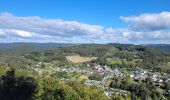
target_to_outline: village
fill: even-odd
[[[59,72],[63,72],[69,74],[67,75],[72,75],[74,72],[74,76],[71,76],[71,78],[66,77],[61,75],[60,79],[63,81],[73,80],[77,80],[84,81],[82,82],[86,85],[93,86],[100,88],[104,90],[106,95],[110,97],[113,94],[119,94],[127,96],[130,92],[128,91],[114,88],[110,88],[109,85],[111,81],[112,78],[115,77],[128,77],[133,80],[136,81],[142,81],[146,79],[149,79],[153,81],[156,87],[157,86],[162,86],[166,83],[170,81],[170,77],[165,73],[153,72],[155,71],[149,70],[140,69],[133,71],[123,71],[122,69],[118,68],[111,69],[110,67],[106,65],[102,66],[103,65],[96,64],[92,67],[88,64],[87,63],[87,67],[79,67],[75,66],[65,67],[52,67],[52,64],[39,62],[35,68],[33,68],[31,69],[36,71],[41,75],[54,75]],[[96,75],[94,74],[102,76],[102,78],[101,80],[91,79],[88,77],[91,75]],[[83,74],[83,78],[81,77]],[[74,77],[76,78],[73,78]]]

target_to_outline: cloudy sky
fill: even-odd
[[[26,0],[28,1],[20,0],[0,0],[0,42],[45,42],[68,43],[123,43],[146,44],[153,43],[151,44],[162,43],[170,43],[170,0],[133,0],[129,1],[121,0]]]

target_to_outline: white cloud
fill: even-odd
[[[162,13],[146,14],[142,14],[138,16],[126,16],[128,17],[121,16],[120,18],[125,22],[129,23],[130,28],[134,30],[143,31],[155,31],[167,29],[170,29],[170,12],[160,12]]]
[[[33,39],[40,39],[40,41],[43,37],[46,41],[51,41],[56,42],[57,40],[55,39],[65,39],[59,41],[69,41],[73,40],[76,42],[74,39],[76,38],[81,40],[86,39],[86,41],[93,41],[93,40],[98,38],[99,40],[101,35],[107,34],[108,33],[104,30],[108,30],[99,25],[93,25],[82,23],[75,21],[64,21],[60,19],[44,19],[37,16],[25,17],[18,17],[13,15],[9,13],[4,13],[0,14],[0,36],[1,38],[8,37],[22,38]]]
[[[24,31],[20,30],[10,29],[0,29],[0,36],[2,37],[13,36],[17,37],[28,38],[33,36],[35,34],[32,32]]]
[[[102,32],[103,31],[103,27],[99,25],[92,25],[81,23],[74,21],[64,21],[60,19],[43,19],[39,17],[35,16],[29,17],[17,17],[12,15],[8,13],[4,13],[0,15],[0,27],[6,29],[10,29],[21,30],[30,32],[39,33],[46,35],[55,36],[64,36],[68,37],[70,36],[85,35],[97,33],[97,34]]]
[[[143,43],[142,42],[154,43],[155,42],[169,43],[170,37],[170,12],[163,12],[159,13],[154,13],[142,14],[138,16],[129,16],[125,17],[123,16],[119,17],[125,22],[129,24],[129,25],[128,29],[123,32],[123,36],[127,38],[131,41],[139,42]]]
[[[161,12],[163,13],[155,14],[142,14],[139,16],[121,17],[122,20],[129,23],[130,28],[111,28],[113,27],[107,28],[102,27],[104,26],[98,25],[94,25],[82,23],[75,21],[66,21],[59,19],[47,19],[41,18],[37,16],[25,17],[21,17],[15,16],[9,13],[4,13],[0,14],[0,42],[51,42],[84,43],[106,43],[111,42],[111,43],[115,42],[124,43],[141,43],[143,42],[152,43],[157,41],[166,42],[170,40],[170,33],[166,30],[170,28],[170,25],[169,12]]]

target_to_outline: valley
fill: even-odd
[[[133,94],[134,98],[140,98],[144,95],[149,97],[147,98],[156,98],[151,95],[156,95],[153,91],[159,94],[159,98],[163,98],[166,99],[168,91],[167,92],[166,88],[170,81],[170,69],[169,65],[170,59],[170,53],[161,51],[157,49],[149,48],[144,46],[127,44],[81,44],[83,45],[63,46],[32,51],[24,54],[10,55],[7,56],[1,55],[1,64],[0,62],[1,69],[6,68],[14,68],[18,70],[21,69],[28,71],[35,74],[40,77],[46,78],[47,77],[51,77],[59,79],[62,83],[67,84],[70,82],[76,82],[83,85],[91,87],[95,87],[102,91],[104,95],[111,99],[119,97],[130,98]],[[141,94],[142,91],[147,91],[147,94]],[[144,88],[139,88],[142,86]],[[14,51],[17,52],[17,50]],[[152,88],[149,87],[152,86]]]

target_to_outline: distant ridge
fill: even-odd
[[[78,44],[74,44],[58,43],[0,43],[0,54],[7,55],[19,55],[17,54],[21,55],[27,53],[29,53],[35,51],[41,51],[47,49],[51,49],[59,47],[67,47],[76,45]]]
[[[72,46],[77,44],[62,43],[31,43],[17,42],[19,43],[15,42],[17,43],[0,43],[0,49],[3,49],[1,48],[6,49],[15,47],[23,45],[21,46],[28,46],[32,45],[37,46],[41,48],[52,48],[59,47]]]
[[[144,45],[144,46],[157,49],[162,50],[160,51],[170,52],[170,44],[146,44],[148,45]]]

